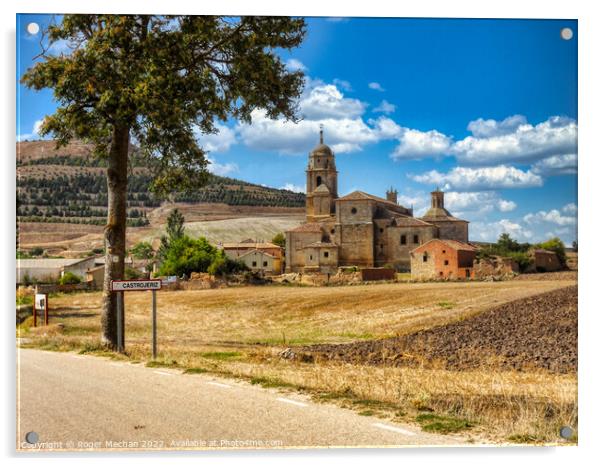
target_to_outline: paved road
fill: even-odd
[[[22,450],[31,448],[79,450],[88,448],[103,449],[134,449],[281,448],[299,447],[440,445],[461,443],[461,438],[423,433],[414,426],[396,424],[365,416],[331,405],[312,402],[301,395],[258,387],[247,383],[205,375],[184,375],[180,371],[152,368],[90,356],[18,348],[17,425],[17,447]],[[32,447],[22,440],[30,430],[39,435],[38,444]]]

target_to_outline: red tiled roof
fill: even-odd
[[[296,232],[322,232],[322,227],[317,223],[305,223],[299,226],[287,231]]]
[[[458,241],[449,239],[442,239],[436,238],[430,240],[414,249],[413,251],[421,250],[422,249],[426,249],[428,245],[437,242],[441,242],[445,244],[451,248],[456,250],[469,251],[477,251],[477,248],[468,243]]]

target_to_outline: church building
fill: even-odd
[[[306,223],[286,232],[286,272],[311,272],[336,273],[338,267],[356,266],[361,267],[393,267],[401,271],[410,271],[410,251],[434,238],[455,240],[466,243],[468,239],[468,222],[454,217],[444,208],[444,193],[438,189],[431,193],[431,207],[422,218],[413,217],[413,209],[400,205],[397,200],[397,192],[392,188],[387,191],[385,199],[360,191],[354,191],[342,197],[338,196],[337,172],[334,152],[323,142],[323,131],[320,130],[320,144],[310,152],[307,170]]]

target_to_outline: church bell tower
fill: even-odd
[[[323,128],[321,125],[319,144],[310,152],[308,166],[306,172],[307,178],[306,185],[307,189],[306,198],[306,213],[308,222],[324,220],[330,217],[335,211],[335,205],[334,200],[338,197],[337,174],[334,153],[328,145],[324,144]]]

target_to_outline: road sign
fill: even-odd
[[[37,326],[37,310],[43,311],[44,315],[44,324],[48,326],[48,295],[45,293],[36,293],[34,298],[33,315],[33,323],[34,327]]]
[[[111,283],[112,291],[138,291],[153,290],[157,290],[161,289],[162,280],[113,280]]]

